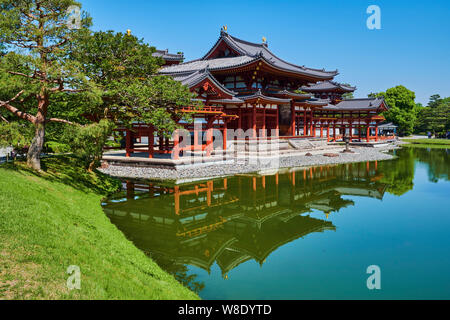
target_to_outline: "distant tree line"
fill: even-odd
[[[369,97],[384,97],[389,107],[389,111],[385,112],[386,121],[392,122],[399,127],[399,134],[402,136],[408,136],[414,133],[419,134],[425,134],[429,132],[439,137],[446,137],[447,133],[450,129],[450,97],[442,99],[438,94],[431,96],[429,104],[425,107],[415,101],[416,96],[414,92],[401,85],[388,89],[384,92],[369,94]]]

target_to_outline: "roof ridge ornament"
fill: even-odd
[[[221,33],[228,33],[228,29],[227,25],[224,25],[221,30]]]

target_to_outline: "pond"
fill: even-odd
[[[450,149],[434,149],[410,147],[395,151],[397,159],[388,161],[293,169],[267,175],[250,174],[180,185],[134,181],[124,181],[124,192],[115,195],[103,204],[105,212],[111,220],[139,248],[186,286],[195,291],[204,299],[450,299]],[[368,267],[374,265],[380,268],[381,290],[368,290]]]

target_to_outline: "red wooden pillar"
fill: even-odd
[[[209,119],[207,124],[206,133],[206,153],[207,157],[211,156],[213,147],[213,125],[215,120],[214,116],[213,118]]]
[[[294,104],[291,101],[291,135],[294,136],[296,135],[296,113]]]
[[[370,123],[367,123],[367,142],[370,142]]]
[[[148,142],[149,158],[153,158],[154,156],[154,127],[152,126],[149,127]]]
[[[224,120],[223,133],[223,150],[226,151],[227,149],[227,133],[228,135],[227,126],[227,122],[228,121]]]
[[[279,137],[279,107],[277,104],[276,113],[276,137]]]
[[[377,143],[379,140],[379,136],[378,132],[379,128],[378,126],[378,122],[376,122],[376,128],[375,126],[376,132],[376,136],[375,134],[376,140]]]
[[[266,137],[266,110],[264,106],[263,113],[263,122],[262,133],[262,137]]]
[[[172,157],[174,160],[178,160],[179,158],[180,153],[179,146],[179,136],[177,132],[175,132],[174,137],[174,147],[172,153]],[[162,138],[160,141],[160,145],[162,140]]]
[[[253,138],[255,138],[257,137],[257,133],[256,118],[256,112],[257,112],[256,108],[256,104],[253,105],[252,114],[252,130],[253,130],[252,134]]]
[[[126,130],[126,157],[130,157],[131,156],[132,142],[132,131],[130,130]]]
[[[323,124],[321,120],[320,123],[320,137],[323,138],[324,136],[323,128]]]
[[[303,136],[307,137],[306,136],[308,135],[307,122],[307,115],[306,108],[304,108],[304,121]]]

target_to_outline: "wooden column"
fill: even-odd
[[[239,112],[238,117],[239,115],[238,124],[238,129],[243,129],[242,126],[242,108],[243,107],[239,106]]]
[[[209,157],[211,156],[213,147],[213,126],[215,119],[213,116],[210,120],[209,118],[208,121],[206,129],[206,156]]]
[[[324,136],[323,128],[323,124],[321,120],[320,123],[320,137],[323,138]]]
[[[223,133],[223,150],[226,151],[227,149],[227,135],[228,131],[227,130],[227,122],[228,121],[224,120]]]
[[[367,139],[366,137],[368,143],[369,141],[370,143],[370,123],[367,123]]]
[[[257,131],[256,120],[256,104],[253,105],[252,120],[252,127],[253,131],[252,135],[254,139],[255,138],[257,137],[257,133],[256,129]]]
[[[336,132],[337,134],[336,129],[336,121],[334,121],[333,124],[333,136],[335,143],[337,139],[336,136]]]
[[[296,112],[294,104],[291,101],[291,135],[294,136],[296,135]]]
[[[172,157],[174,160],[178,160],[179,158],[180,153],[179,146],[179,136],[177,132],[174,135],[174,147],[172,153]],[[161,140],[160,138],[160,146],[161,144],[162,138]]]
[[[263,113],[263,122],[262,133],[262,137],[266,137],[266,109],[264,106]]]
[[[126,130],[126,157],[130,157],[131,156],[132,142],[132,131],[130,130]]]
[[[154,156],[154,127],[152,126],[149,127],[148,140],[148,144],[149,158],[153,158]]]
[[[279,105],[277,105],[276,112],[276,137],[279,137]]]
[[[379,125],[377,121],[376,124],[376,128],[375,126],[376,134],[375,133],[376,140],[374,141],[378,142],[379,140],[379,136],[378,132],[379,128],[378,125]]]
[[[307,137],[306,136],[308,135],[307,122],[307,115],[306,108],[304,108],[304,121],[303,136]]]
[[[327,140],[329,143],[330,139],[330,122],[327,122]]]

